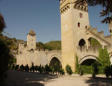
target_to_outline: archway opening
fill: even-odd
[[[101,48],[102,46],[98,40],[94,38],[90,37],[88,40],[89,42],[89,46],[93,47],[97,47]]]
[[[81,39],[79,42],[79,46],[81,47],[85,46],[86,43],[84,39]]]
[[[53,68],[54,70],[54,71],[58,72],[62,67],[61,62],[55,57],[51,59],[49,66]]]
[[[81,64],[82,65],[91,66],[93,63],[98,62],[94,59],[88,59],[84,60]]]

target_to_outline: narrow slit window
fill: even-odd
[[[80,23],[78,21],[78,27],[80,27]]]

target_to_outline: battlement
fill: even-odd
[[[111,40],[112,42],[112,36],[106,36],[104,35],[104,31],[102,31],[98,32],[97,29],[97,28],[88,27],[87,30],[88,31],[99,39],[105,42],[106,44],[111,45],[112,45]]]
[[[74,4],[73,8],[74,7],[76,9],[83,11],[88,12],[88,7],[87,3],[81,4],[76,3],[76,0],[60,0],[60,13],[62,13],[69,9],[70,8],[70,4]]]

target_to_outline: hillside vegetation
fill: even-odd
[[[42,49],[55,50],[61,50],[61,41],[51,41],[46,43],[38,42],[37,45],[37,49]]]
[[[61,41],[51,41],[46,43],[38,42],[36,43],[37,49],[44,50],[46,49],[51,50],[61,50]],[[18,49],[18,45],[21,41],[22,42],[26,45],[26,41],[15,39],[17,38],[10,38],[6,36],[3,36],[1,33],[0,38],[1,39],[3,39],[8,47],[9,47],[9,49],[16,51]]]

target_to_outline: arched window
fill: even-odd
[[[79,42],[79,46],[81,47],[85,46],[86,43],[84,39],[81,39]]]

